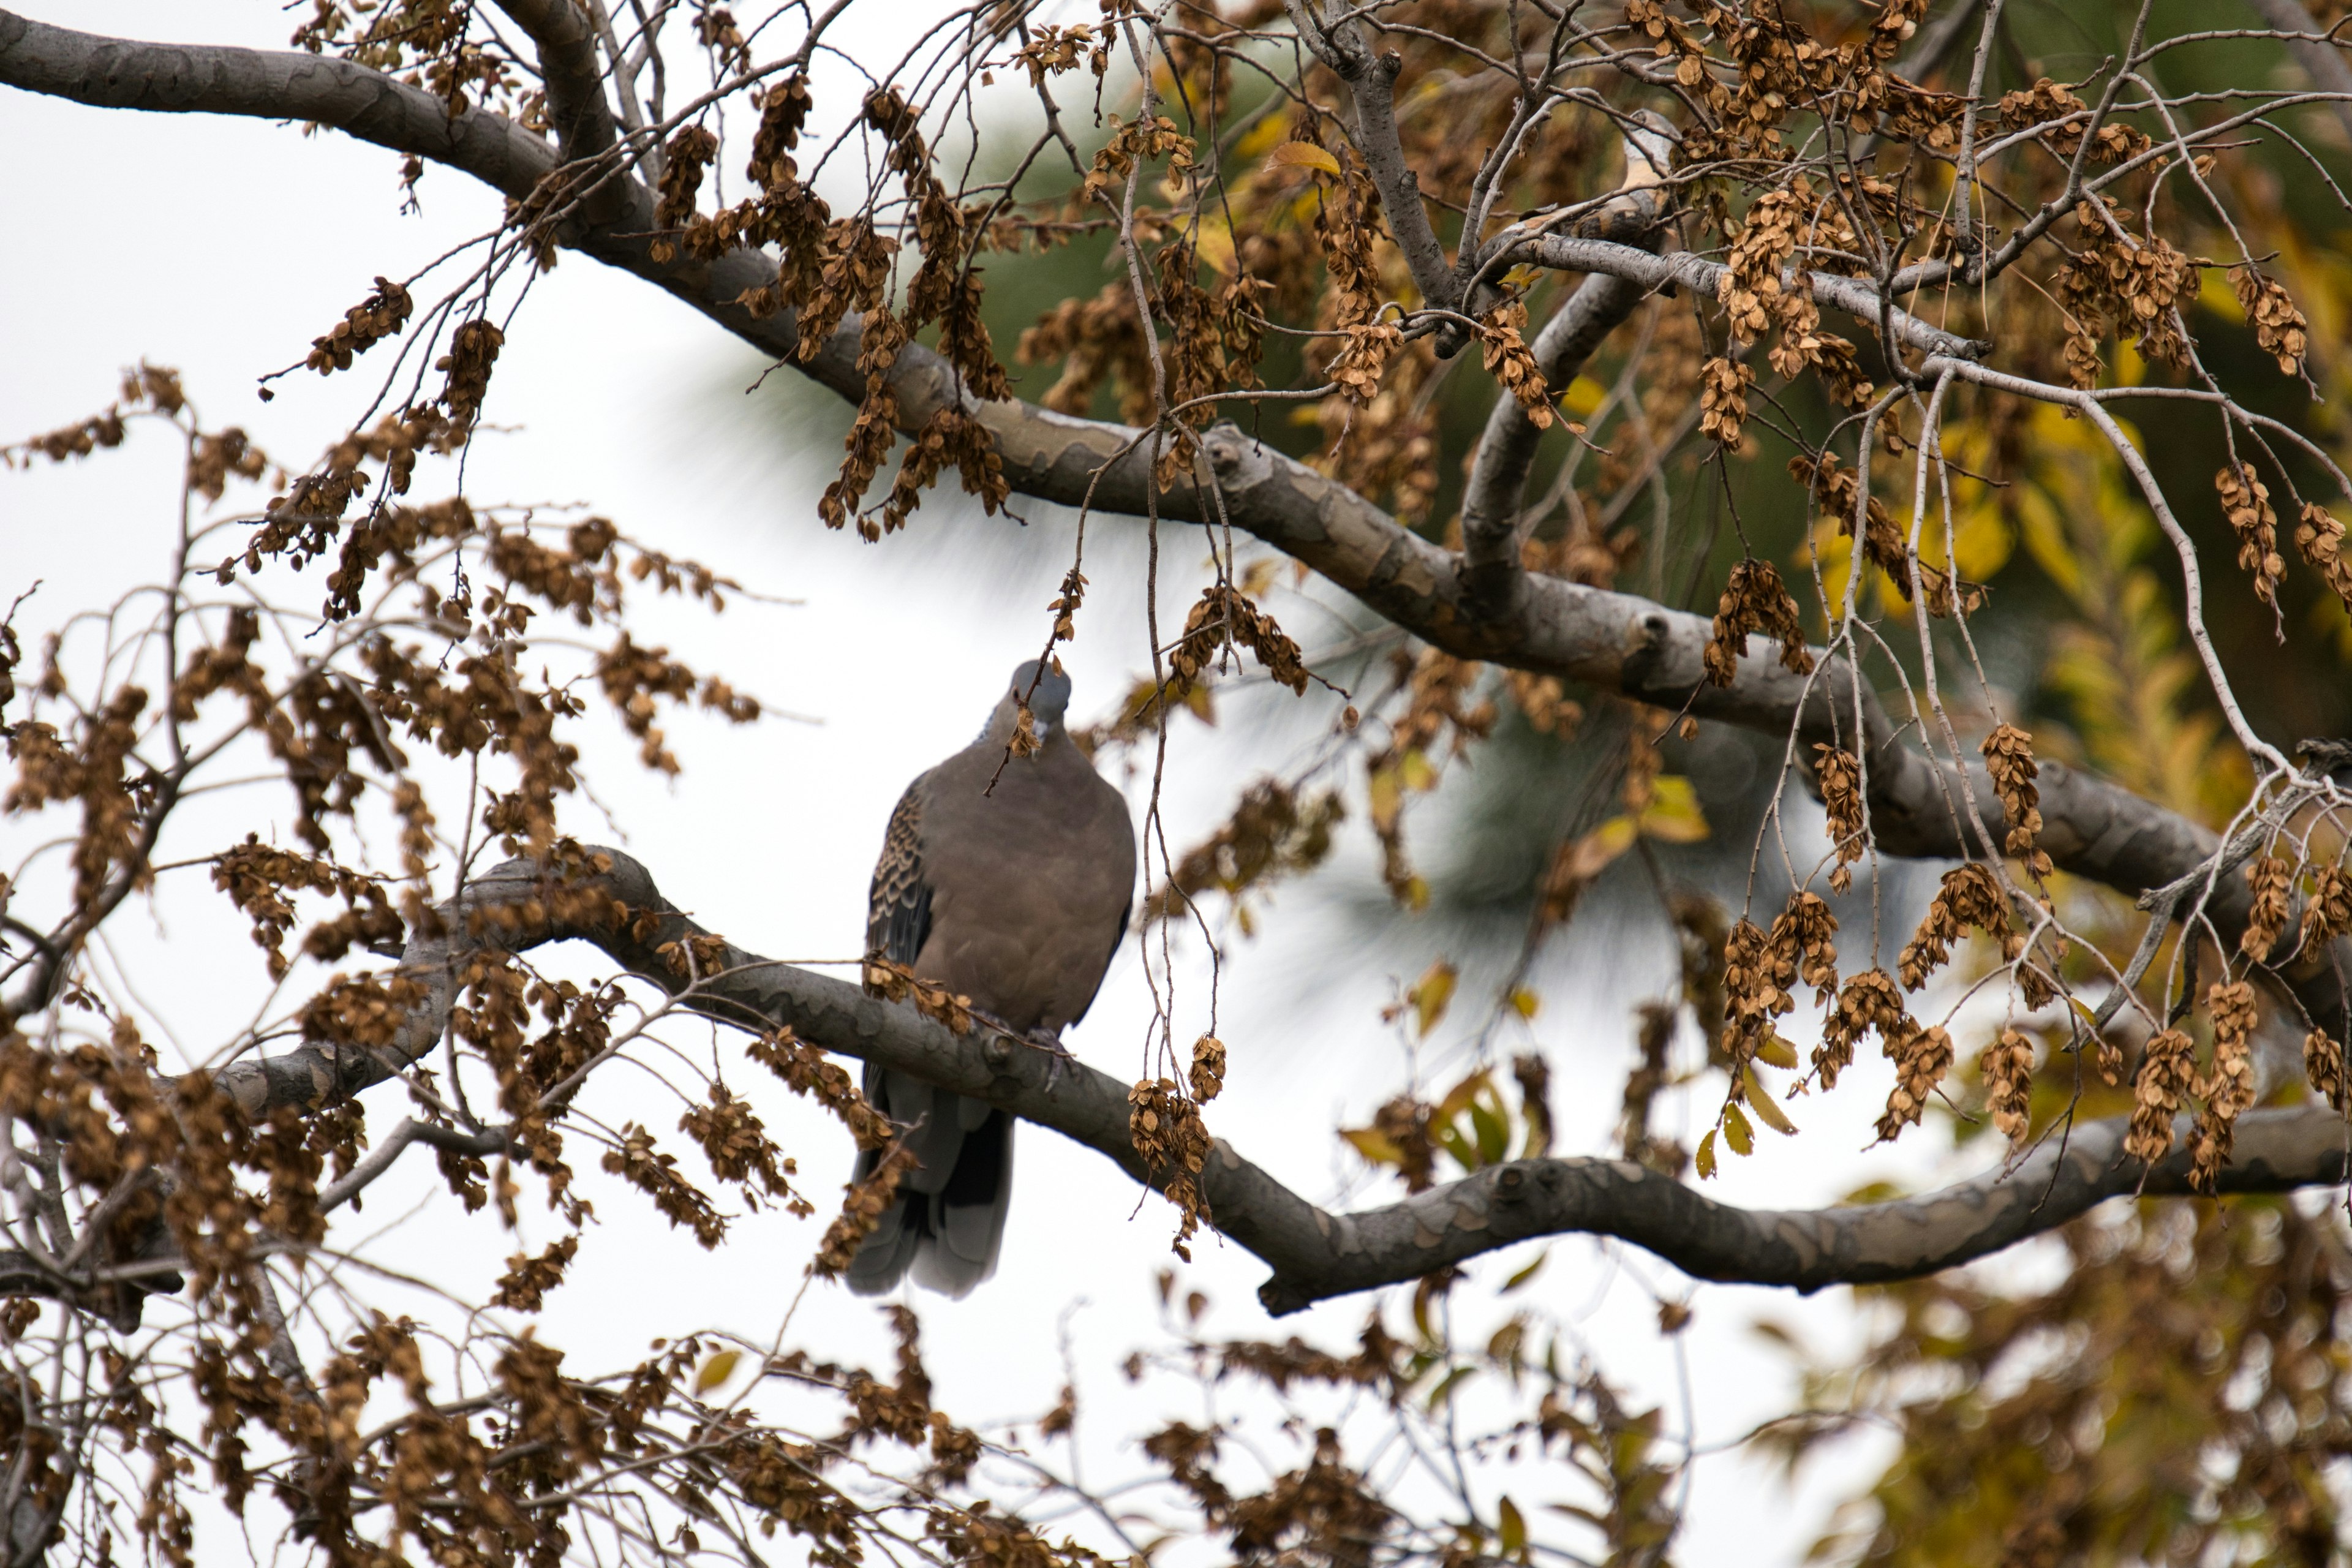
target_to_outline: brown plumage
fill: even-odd
[[[961,995],[1003,1026],[1044,1041],[1085,1015],[1125,931],[1133,889],[1136,842],[1125,801],[1068,738],[1064,721],[1070,689],[1066,676],[1029,663],[1016,670],[981,738],[910,784],[892,815],[870,889],[866,949]],[[1013,1118],[989,1106],[869,1065],[866,1093],[908,1133],[918,1163],[850,1267],[847,1282],[861,1295],[886,1292],[910,1272],[918,1283],[960,1297],[994,1271],[1011,1188]],[[1017,715],[1015,694],[1026,694],[1042,747],[1031,755],[1007,758]],[[879,1154],[860,1154],[858,1178],[871,1173]]]

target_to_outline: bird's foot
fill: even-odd
[[[1046,1087],[1049,1092],[1058,1085],[1067,1064],[1075,1060],[1074,1055],[1061,1043],[1058,1032],[1046,1030],[1041,1026],[1028,1031],[1024,1037],[1024,1043],[1048,1054],[1049,1061]]]

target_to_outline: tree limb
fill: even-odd
[[[495,0],[500,8],[530,37],[540,56],[541,76],[547,95],[549,121],[556,131],[561,155],[565,162],[578,162],[601,155],[615,145],[614,120],[604,89],[603,72],[595,50],[595,36],[591,19],[570,0]]]
[[[1489,614],[1507,614],[1526,585],[1520,553],[1524,532],[1518,513],[1542,432],[1513,395],[1504,391],[1497,395],[1474,457],[1462,510],[1464,577],[1472,602]],[[1649,291],[1630,280],[1607,274],[1591,274],[1548,321],[1530,348],[1547,388],[1560,389],[1572,381],[1611,331],[1628,318]],[[1642,129],[1624,135],[1625,177],[1619,195],[1577,226],[1630,231],[1637,247],[1652,250],[1661,243],[1666,195],[1662,182],[1671,153],[1663,121],[1651,114]]]
[[[1356,142],[1417,290],[1428,306],[1451,310],[1462,291],[1430,221],[1414,173],[1404,157],[1393,110],[1393,89],[1402,58],[1393,52],[1376,55],[1362,35],[1362,26],[1352,13],[1327,26],[1316,0],[1284,0],[1299,38],[1348,88],[1357,123]],[[1458,333],[1438,339],[1442,357],[1458,352],[1464,340]]]
[[[1849,716],[1863,713],[1874,841],[1883,853],[1957,859],[1982,850],[1961,835],[1959,769],[1906,747],[1871,690],[1839,659],[1802,678],[1769,658],[1744,658],[1730,687],[1707,682],[1700,656],[1713,630],[1706,618],[1549,576],[1529,577],[1506,614],[1493,614],[1471,593],[1461,557],[1405,529],[1363,497],[1223,423],[1202,433],[1202,461],[1192,484],[1153,497],[1150,444],[1127,426],[1063,416],[1018,400],[979,404],[938,353],[913,342],[899,349],[888,374],[902,429],[919,430],[941,408],[964,407],[992,434],[1013,490],[1053,502],[1198,522],[1218,517],[1315,570],[1391,622],[1450,653],[1581,682],[1657,706],[1774,734],[1854,746]],[[318,120],[382,145],[436,158],[520,198],[558,164],[555,148],[480,109],[449,119],[441,100],[362,67],[305,54],[130,43],[71,32],[0,11],[0,82],[107,107]],[[2219,847],[2210,832],[2116,785],[2055,763],[2043,763],[2040,783],[2043,845],[2059,867],[2134,896],[2195,872]],[[744,341],[789,362],[799,340],[792,311],[757,320],[737,300],[775,276],[772,261],[741,248],[711,262],[656,263],[649,253],[650,197],[628,180],[629,213],[569,237],[572,247],[663,288]],[[1722,268],[1685,253],[1662,258],[1630,244],[1518,230],[1497,237],[1541,264],[1618,278],[1649,289],[1672,282],[1712,291]],[[1971,359],[1983,350],[1899,310],[1885,316],[1864,281],[1810,273],[1815,298],[1874,325],[1887,320],[1904,345]],[[2302,954],[2281,976],[2310,1019],[2343,1039],[2347,1005],[2339,967],[2326,952]],[[845,398],[863,399],[859,328],[837,331],[803,369]],[[2239,878],[2223,877],[2205,910],[2227,941],[2242,929],[2251,899]],[[1979,763],[1969,779],[1997,837],[2006,828]],[[303,1070],[335,1077],[359,1066],[313,1059]]]
[[[1829,1210],[1748,1211],[1713,1200],[1671,1178],[1623,1161],[1570,1158],[1511,1161],[1386,1206],[1336,1216],[1307,1202],[1217,1139],[1200,1181],[1218,1230],[1272,1268],[1259,1297],[1277,1316],[1333,1297],[1411,1279],[1524,1239],[1570,1232],[1613,1236],[1646,1248],[1697,1279],[1813,1289],[1916,1277],[1966,1262],[2054,1228],[2106,1198],[2139,1191],[2165,1196],[2189,1193],[2187,1146],[2148,1171],[2123,1153],[2124,1120],[2080,1125],[2016,1165],[1911,1199]],[[555,881],[533,860],[506,862],[438,910],[437,930],[415,936],[396,973],[422,989],[395,1046],[354,1071],[352,1054],[315,1040],[284,1058],[232,1067],[218,1079],[252,1117],[278,1105],[314,1110],[391,1076],[403,1051],[413,1060],[438,1039],[463,963],[475,951],[584,940],[693,1012],[749,1031],[791,1028],[803,1039],[986,1101],[1067,1136],[1146,1184],[1162,1184],[1130,1143],[1126,1084],[1082,1063],[1055,1066],[1045,1054],[982,1029],[961,1037],[907,1005],[869,998],[850,984],[723,945],[709,975],[688,984],[677,960],[683,942],[709,934],[665,899],[643,865],[615,849],[593,849],[581,876]],[[2250,1111],[2237,1121],[2234,1163],[2221,1173],[2222,1193],[2275,1193],[2346,1179],[2347,1123],[2325,1108]],[[0,1255],[0,1294],[59,1295],[55,1274],[14,1253]],[[357,1173],[320,1197],[322,1208],[340,1202]]]
[[[1462,510],[1464,584],[1471,602],[1507,614],[1526,584],[1519,551],[1525,536],[1519,511],[1542,433],[1515,396],[1506,391],[1496,397],[1474,457]],[[1575,376],[1609,332],[1626,320],[1647,293],[1637,285],[1610,275],[1590,275],[1551,318],[1530,347],[1548,387],[1558,390]]]

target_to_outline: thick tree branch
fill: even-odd
[[[1407,530],[1360,495],[1224,424],[1202,433],[1203,460],[1192,484],[1153,498],[1150,443],[1129,427],[1063,416],[1019,401],[977,404],[938,354],[915,343],[900,348],[888,374],[903,429],[919,429],[944,407],[968,408],[993,436],[1008,482],[1018,494],[1103,510],[1200,521],[1217,516],[1307,565],[1394,624],[1454,654],[1552,675],[1708,720],[1856,749],[1850,717],[1863,713],[1876,847],[1895,856],[1952,859],[1984,851],[1961,831],[1959,771],[1905,746],[1874,697],[1840,660],[1801,678],[1768,658],[1743,658],[1732,686],[1708,684],[1701,662],[1710,622],[1643,599],[1546,577],[1528,578],[1506,614],[1489,614],[1470,591],[1460,557]],[[0,81],[102,106],[320,120],[377,143],[443,161],[520,196],[557,164],[554,148],[498,117],[475,110],[450,121],[440,100],[362,68],[303,54],[121,43],[48,26],[0,11]],[[2210,832],[2116,785],[2056,763],[2042,765],[2042,844],[2061,868],[2134,896],[2195,872],[2218,848]],[[664,288],[744,341],[787,360],[799,342],[792,312],[758,320],[736,301],[774,278],[772,262],[740,249],[712,262],[655,263],[643,236],[651,219],[642,188],[630,181],[632,213],[572,237],[573,247]],[[1522,231],[1511,242],[1543,264],[1618,278],[1649,289],[1671,282],[1712,290],[1722,268],[1686,254],[1661,258],[1630,244]],[[2307,1015],[2342,1039],[2347,1016],[2337,965],[2325,952],[2303,954],[2283,977]],[[838,331],[803,368],[852,401],[865,395],[856,327]],[[1874,325],[1883,319],[1876,296],[1860,280],[1810,274],[1815,298]],[[1906,346],[1974,357],[1982,348],[1895,310],[1892,331]],[[2227,941],[2242,929],[2250,900],[2240,878],[2222,877],[2206,910]],[[1997,838],[2006,828],[1979,766],[1969,780]],[[318,1071],[355,1070],[351,1063],[320,1062]]]
[[[540,56],[541,76],[547,96],[550,122],[555,130],[563,161],[578,162],[604,154],[615,144],[614,120],[606,98],[592,20],[572,0],[497,0],[498,5],[530,37]]]
[[[223,114],[318,121],[383,147],[424,157],[473,175],[519,201],[529,195],[540,178],[558,165],[554,150],[541,137],[496,113],[472,107],[451,118],[446,101],[373,70],[330,57],[205,45],[155,44],[74,32],[0,10],[0,83],[100,108]]]
[[[1613,1236],[1646,1248],[1697,1279],[1813,1289],[1915,1277],[1966,1262],[2053,1228],[2111,1195],[2189,1193],[2186,1146],[2150,1172],[2123,1154],[2121,1120],[2081,1125],[2017,1165],[1909,1200],[1819,1211],[1743,1211],[1631,1163],[1593,1158],[1515,1161],[1382,1207],[1336,1216],[1306,1201],[1218,1139],[1200,1181],[1219,1231],[1273,1268],[1259,1296],[1278,1315],[1333,1297],[1411,1279],[1523,1239],[1573,1232]],[[278,1106],[314,1110],[383,1079],[437,1041],[465,960],[478,948],[526,949],[562,940],[585,940],[694,1012],[750,1031],[791,1028],[803,1039],[998,1105],[1105,1156],[1135,1181],[1161,1184],[1131,1147],[1126,1084],[1087,1066],[1066,1063],[982,1029],[960,1037],[912,1007],[869,998],[852,984],[726,945],[693,944],[711,970],[689,985],[682,971],[684,943],[709,934],[667,901],[642,864],[614,849],[594,849],[579,877],[555,882],[532,860],[509,861],[438,910],[438,932],[415,936],[397,972],[421,993],[392,1047],[369,1055],[312,1042],[285,1058],[233,1067],[221,1076],[249,1117]],[[2347,1124],[2333,1111],[2312,1109],[2250,1112],[2237,1122],[2235,1163],[2221,1174],[2223,1193],[2276,1193],[2346,1179]],[[0,1294],[57,1295],[55,1273],[0,1253]],[[321,1201],[337,1203],[357,1171]]]

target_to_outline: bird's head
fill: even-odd
[[[1029,660],[1017,667],[1011,679],[1008,691],[1017,701],[1025,697],[1041,733],[1049,726],[1058,730],[1064,724],[1072,690],[1071,681],[1056,660],[1046,664],[1040,675],[1040,661]]]
[[[1033,716],[1035,734],[1042,742],[1066,733],[1066,718],[1072,689],[1070,679],[1056,661],[1045,662],[1040,674],[1040,660],[1028,660],[1015,668],[993,714],[988,733],[992,741],[1003,742],[1012,736],[1019,705],[1025,700]]]

